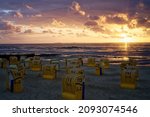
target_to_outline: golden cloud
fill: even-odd
[[[65,27],[67,25],[61,21],[59,21],[53,18],[52,21],[51,25],[55,27]]]

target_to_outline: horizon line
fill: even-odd
[[[28,45],[32,44],[32,45],[36,44],[34,45],[43,44],[103,44],[116,43],[126,43],[124,42],[100,42],[98,43],[94,42],[88,43],[84,42],[86,43],[72,42],[71,43],[69,42],[70,43],[66,42],[67,43],[55,42],[57,43],[53,42],[55,43],[0,43],[0,45],[12,45],[19,44],[24,45],[22,44]],[[130,43],[150,43],[150,42],[127,42]]]

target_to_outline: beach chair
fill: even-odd
[[[84,70],[81,68],[71,68],[67,69],[66,73],[69,74],[77,74],[84,75]]]
[[[51,64],[55,65],[56,66],[56,70],[59,70],[60,68],[60,64],[59,60],[51,60]]]
[[[95,58],[88,58],[87,62],[87,66],[91,67],[95,67],[96,66],[96,62]]]
[[[121,72],[121,80],[120,84],[121,88],[134,89],[137,87],[137,71],[135,69],[127,68],[128,69],[123,69]]]
[[[60,60],[60,69],[64,69],[63,70],[67,68],[67,58]]]
[[[100,76],[104,74],[104,68],[103,64],[96,64],[95,73],[96,75]]]
[[[2,58],[0,58],[0,68],[2,68],[2,64],[3,62]]]
[[[30,69],[31,69],[32,63],[33,58],[31,57],[26,59],[25,60],[25,68]]]
[[[19,62],[17,57],[15,56],[10,56],[9,59],[9,64],[12,65],[17,65]]]
[[[83,75],[75,74],[68,74],[64,77],[66,78],[63,78],[62,83],[62,95],[63,99],[76,100],[80,100],[84,99],[84,77]]]
[[[9,90],[10,90],[10,84],[9,86],[10,82],[10,79],[13,79],[13,77],[12,74],[10,74],[12,70],[18,71],[16,70],[18,70],[17,65],[9,65],[7,68],[8,75],[8,79],[6,79],[6,89]],[[11,78],[11,77],[12,77],[12,78]]]
[[[7,68],[9,65],[9,61],[7,59],[3,58],[2,61],[2,67],[3,69],[7,69]]]
[[[110,67],[109,60],[107,59],[101,59],[100,62],[100,64],[103,64],[103,68],[108,69]]]
[[[139,79],[139,71],[137,66],[137,62],[133,59],[128,59],[130,60],[121,62],[120,67],[121,68],[121,72],[125,69],[132,69],[136,71],[136,77],[138,81]]]
[[[35,56],[34,55],[33,60],[41,60],[40,56]]]
[[[42,65],[48,65],[52,64],[52,60],[50,59],[42,59],[41,61]]]
[[[56,67],[55,65],[51,65],[47,66],[43,66],[42,69],[42,76],[43,78],[51,80],[56,79],[57,74]]]
[[[73,58],[71,59],[67,59],[66,73],[70,73],[72,69],[76,69],[80,68],[81,64],[80,66],[79,62],[77,58]]]
[[[17,65],[17,68],[20,73],[22,78],[24,78],[24,77],[26,73],[24,65],[20,63],[20,64]]]
[[[21,63],[25,64],[26,56],[21,56],[20,59],[20,63]]]
[[[82,66],[83,66],[83,59],[82,58],[78,58],[78,60],[77,60],[79,65]]]
[[[11,92],[15,93],[19,93],[23,91],[22,78],[21,72],[17,70],[10,70],[9,69],[8,74],[7,87],[6,85],[7,90],[9,90]]]
[[[40,60],[32,60],[31,66],[31,70],[34,71],[41,71],[41,69],[42,65]]]
[[[67,65],[68,67],[70,63],[72,65],[83,66],[83,62],[82,58],[69,58],[71,59],[67,59]]]
[[[122,61],[120,65],[121,69],[127,68],[125,67],[127,66],[132,66],[136,67],[137,65],[137,61],[135,59],[131,58],[130,57],[128,61]]]

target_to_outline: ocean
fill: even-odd
[[[131,57],[137,60],[139,64],[139,65],[143,65],[150,66],[150,43],[108,43],[90,44],[65,44],[59,43],[57,44],[0,44],[0,55],[7,55],[24,54],[28,54],[43,55],[43,57],[50,58],[52,58],[54,54],[56,56],[54,57],[61,59],[65,57],[80,57],[85,58],[89,57],[104,58],[108,58],[111,62],[113,64],[118,64],[120,61],[125,60],[130,57]]]

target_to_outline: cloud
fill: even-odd
[[[42,14],[36,14],[35,17],[42,17]]]
[[[138,26],[143,26],[147,28],[150,28],[150,19],[144,18],[142,17],[137,19],[138,23]]]
[[[131,19],[128,24],[128,27],[131,28],[136,28],[141,27],[150,28],[150,19],[146,17],[137,16],[136,18],[131,18]]]
[[[81,37],[88,37],[87,33],[82,32],[80,33],[76,33],[76,36],[80,38]]]
[[[137,23],[138,23],[136,19],[132,19],[128,24],[128,27],[131,28],[136,28],[137,27]]]
[[[0,9],[1,14],[2,13],[9,14],[13,12],[15,12],[15,10],[5,9]]]
[[[106,17],[104,16],[100,16],[99,21],[101,23],[106,23]]]
[[[111,24],[124,25],[128,25],[129,28],[134,28],[143,27],[150,28],[150,21],[149,17],[144,17],[143,15],[143,17],[139,15],[137,15],[133,17],[132,17],[127,14],[120,13],[118,14],[108,15],[104,16],[100,16],[99,19],[100,20],[94,20],[101,24]]]
[[[128,21],[128,14],[120,13],[115,14],[106,16],[106,21],[109,23],[124,24],[126,24]]]
[[[28,29],[23,32],[25,33],[33,33],[32,29]]]
[[[143,10],[145,6],[143,2],[139,2],[137,5],[137,9],[142,10]]]
[[[45,30],[44,29],[43,33],[49,33],[49,31]]]
[[[88,27],[93,27],[98,26],[98,23],[95,21],[87,21],[84,25]]]
[[[52,21],[51,25],[57,27],[65,27],[67,25],[61,21],[59,21],[53,18]]]
[[[3,38],[0,34],[0,40],[4,39]]]
[[[94,36],[100,38],[103,33],[106,37],[110,38],[115,35],[120,35],[122,32],[134,34],[136,33],[139,34],[139,32],[150,27],[149,14],[149,0],[125,0],[121,1],[111,0],[110,1],[104,0],[51,0],[38,0],[28,1],[24,0],[24,2],[17,0],[4,0],[0,5],[0,17],[9,20],[14,20],[10,22],[5,21],[5,26],[0,23],[0,29],[4,28],[0,33],[3,32],[9,33],[10,32],[17,32],[16,28],[19,27],[17,31],[21,30],[21,33],[13,33],[23,38],[24,34],[28,37],[28,35],[23,33],[34,33],[33,36],[38,37],[40,34],[45,36],[50,36],[54,35],[58,38],[60,35],[62,33],[57,30],[63,30],[63,34],[68,38],[71,36],[75,36],[76,33],[80,36],[85,34]],[[68,7],[72,14],[76,14],[73,16],[67,12]],[[70,33],[65,30],[68,28],[72,28]],[[85,33],[81,33],[80,29],[88,32]],[[52,30],[54,34],[52,34],[48,29]],[[120,30],[122,26],[125,30]],[[147,33],[143,31],[141,35]],[[56,18],[53,21],[52,18]],[[115,33],[111,33],[111,31],[114,32]],[[39,27],[43,26],[43,28]]]
[[[5,21],[0,19],[0,31],[6,31],[17,32],[21,32],[21,27],[19,26],[14,25],[11,21]]]
[[[36,14],[34,15],[30,16],[34,18],[38,18],[42,17],[42,14]]]
[[[31,5],[27,4],[25,4],[25,7],[30,10],[34,10],[34,9]]]
[[[1,12],[3,16],[12,16],[16,18],[23,18],[24,17],[22,13],[21,14],[20,10],[0,10],[0,14]]]
[[[105,27],[101,25],[100,25],[95,21],[87,21],[84,25],[91,30],[93,30],[95,32],[102,32],[106,31]]]
[[[89,16],[89,19],[92,20],[99,20],[100,17],[98,16]]]
[[[24,17],[22,13],[18,11],[14,12],[14,17],[21,18],[23,18]]]
[[[50,29],[48,30],[43,30],[43,33],[55,33]]]
[[[75,14],[80,14],[78,15],[85,16],[86,14],[86,12],[82,10],[81,11],[81,7],[79,3],[75,1],[73,1],[71,7],[70,7],[72,11],[74,11]]]

